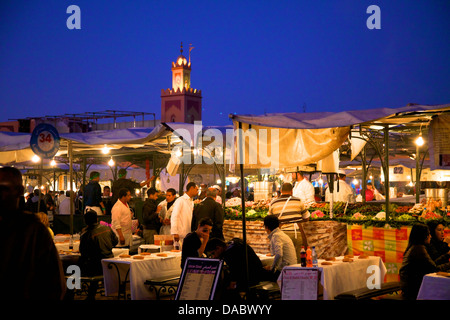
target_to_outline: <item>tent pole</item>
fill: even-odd
[[[243,235],[245,267],[244,273],[245,279],[246,291],[247,295],[249,291],[249,286],[248,281],[249,277],[248,262],[247,241],[246,236],[246,217],[245,202],[245,198],[244,167],[244,146],[242,128],[242,124],[243,123],[239,122],[239,148],[240,156],[239,154],[240,170],[241,194],[242,219],[242,231]]]
[[[226,196],[226,173],[226,148],[223,148],[223,155],[222,153],[223,159],[223,175],[221,181],[222,192],[221,193],[222,201],[222,205],[225,213],[226,204],[225,202]]]
[[[416,145],[416,183],[415,187],[416,195],[416,204],[420,203],[420,155],[419,157],[420,150],[418,145]]]
[[[384,131],[384,137],[385,159],[384,169],[385,181],[385,207],[386,205],[385,212],[386,216],[385,219],[387,224],[389,222],[390,204],[389,198],[390,196],[389,167],[389,126],[385,124]]]
[[[73,224],[74,204],[73,183],[73,160],[72,147],[72,143],[73,142],[69,141],[67,142],[68,146],[69,166],[69,181],[70,201],[70,234],[73,235]]]
[[[39,166],[39,180],[38,184],[39,184],[38,188],[39,192],[39,197],[37,209],[37,213],[45,209],[44,208],[40,208],[41,200],[43,199],[42,194],[42,189],[41,187],[43,182],[42,178],[43,174],[43,161],[42,157],[40,157]]]
[[[366,158],[367,154],[366,153],[366,145],[364,145],[364,146],[361,153],[362,165],[362,191],[361,189],[362,202],[365,203],[367,199],[366,199],[367,179],[367,175]],[[360,136],[362,133],[362,129],[360,125]]]
[[[83,186],[86,186],[86,169],[87,171],[86,164],[86,157],[83,157],[82,162],[82,170],[83,174],[82,183]],[[83,214],[85,210],[85,198],[86,200],[85,194],[83,194],[82,206],[82,210]],[[84,192],[84,189],[83,190]]]

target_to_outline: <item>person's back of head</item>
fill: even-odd
[[[64,195],[65,193],[64,189],[63,191],[62,189],[60,192],[59,190],[59,195]]]
[[[206,197],[209,197],[215,199],[217,195],[217,190],[215,188],[211,187],[212,188],[208,188],[206,192]]]
[[[39,196],[40,194],[40,190],[37,188],[38,189],[34,189],[33,192],[34,196]]]
[[[100,173],[96,171],[92,171],[90,174],[90,180],[94,180],[100,177]]]
[[[86,225],[91,226],[97,223],[97,215],[96,211],[92,210],[89,210],[85,213],[84,218]]]
[[[126,169],[122,168],[120,169],[119,169],[118,173],[118,177],[121,178],[125,178],[127,174],[127,173]]]
[[[205,248],[205,252],[208,252],[214,250],[218,247],[225,248],[227,247],[227,244],[222,240],[218,238],[210,238]]]
[[[43,212],[37,212],[36,215],[43,224],[47,227],[49,227],[49,224],[48,215]]]
[[[271,231],[272,231],[279,227],[280,224],[279,221],[278,217],[274,215],[267,215],[264,219],[264,226],[266,227]]]
[[[17,210],[19,207],[19,200],[23,195],[25,190],[23,185],[22,176],[21,172],[17,168],[11,167],[2,167],[0,170],[0,198],[1,212],[5,212],[13,210]]]
[[[292,194],[293,187],[291,183],[283,183],[282,187],[281,188],[281,193],[284,194]]]
[[[65,195],[67,196],[65,197],[70,197],[71,194],[69,189],[68,191],[66,191]]]

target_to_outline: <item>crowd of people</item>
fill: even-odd
[[[265,267],[251,246],[236,238],[226,241],[223,233],[224,211],[220,201],[220,186],[199,186],[193,182],[188,183],[182,196],[177,196],[175,189],[167,189],[163,196],[154,188],[149,188],[142,212],[142,236],[146,243],[153,243],[155,234],[173,235],[173,239],[181,243],[181,269],[188,257],[206,257],[222,259],[225,263],[221,299],[238,299],[241,291],[264,280],[275,281],[283,268],[299,262],[293,241],[283,230],[309,219],[309,213],[304,207],[302,197],[311,197],[309,182],[304,183],[301,175],[294,174],[294,185],[285,182],[281,187],[280,196],[271,202],[268,215],[264,218],[264,229],[269,240],[270,252],[274,259],[272,264]],[[35,211],[25,200],[21,171],[11,167],[1,167],[0,172],[1,213],[0,218],[0,281],[2,285],[1,298],[35,299],[63,299],[66,291],[64,271],[53,240],[53,234],[45,212]],[[128,205],[135,188],[142,185],[134,185],[121,181],[122,187],[116,190],[116,202],[110,204],[111,216],[111,227],[99,224],[98,217],[109,209],[99,189],[97,172],[90,175],[89,188],[85,188],[86,206],[84,217],[86,226],[81,233],[79,265],[83,276],[102,275],[101,260],[113,257],[113,247],[127,247],[131,246],[133,212]],[[450,239],[444,237],[444,227],[442,223],[433,222],[428,225],[418,223],[412,227],[407,248],[404,253],[402,266],[399,272],[405,298],[415,300],[424,274],[440,271],[450,271]],[[70,196],[60,195],[57,201],[52,202],[36,193],[34,197],[43,198],[42,207],[50,210],[62,205]],[[95,297],[96,287],[92,286],[89,298]],[[243,257],[247,251],[247,264]],[[120,179],[126,179],[124,173]],[[145,182],[153,181],[153,177]]]

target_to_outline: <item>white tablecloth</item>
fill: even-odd
[[[118,267],[121,281],[124,281],[128,271],[129,288],[132,300],[146,300],[155,299],[155,293],[149,291],[148,287],[144,284],[146,280],[158,278],[173,277],[181,275],[181,252],[165,252],[169,257],[159,257],[155,252],[148,256],[144,256],[145,260],[137,260],[132,258],[123,258],[103,259],[102,263],[104,279],[105,294],[108,296],[117,294],[119,282],[116,268],[113,265],[112,268],[108,268],[109,263],[113,263]]]
[[[341,293],[362,288],[367,286],[367,281],[369,277],[373,276],[373,270],[368,274],[368,266],[377,266],[379,269],[379,283],[383,283],[386,272],[386,268],[380,257],[372,256],[365,259],[359,259],[356,255],[351,262],[344,262],[342,261],[344,257],[336,257],[336,261],[331,261],[332,265],[322,265],[321,263],[326,260],[318,259],[318,268],[320,271],[320,282],[323,288],[323,300],[333,300],[335,296]],[[278,282],[281,289],[283,280],[281,274]],[[300,264],[289,266],[289,268],[302,268]]]
[[[69,242],[67,241],[63,241],[65,242],[55,242],[55,245],[58,251],[69,251]],[[73,243],[73,251],[77,251],[78,253],[79,249],[80,242],[79,240],[75,240]]]
[[[58,251],[59,252],[63,251],[64,252],[69,252],[69,243],[67,242],[57,242],[56,241],[55,246]],[[129,249],[127,248],[113,248],[112,251],[115,257],[119,256],[121,254],[129,254]],[[77,253],[75,252],[79,252],[79,248],[80,242],[78,239],[78,241],[74,241],[73,245],[73,249],[72,252]]]
[[[260,259],[263,265],[263,267],[268,266],[272,266],[274,259],[274,257],[272,256],[267,256],[267,254],[264,254],[256,253],[257,255]]]
[[[431,273],[433,274],[428,274],[424,276],[422,282],[417,298],[417,300],[450,300],[450,277],[440,276],[435,273]]]

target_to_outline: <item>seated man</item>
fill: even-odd
[[[295,248],[293,243],[289,236],[279,229],[280,224],[278,218],[274,215],[269,215],[264,218],[264,227],[270,241],[270,253],[274,256],[274,260],[272,266],[268,266],[268,270],[272,272],[273,276],[272,281],[276,281],[284,266],[292,265],[297,263],[297,256]]]
[[[293,229],[291,224],[303,221],[308,219],[310,215],[309,211],[305,210],[304,206],[300,199],[292,195],[293,188],[290,183],[284,183],[281,188],[281,195],[270,203],[268,215],[275,215],[279,220],[282,229]]]
[[[205,250],[206,245],[209,239],[209,236],[212,229],[213,223],[210,218],[202,218],[199,222],[196,231],[189,233],[185,238],[183,242],[182,251],[181,267],[183,270],[185,262],[188,257],[202,257]]]
[[[243,241],[238,238],[234,238],[226,244],[222,239],[213,238],[208,243],[205,250],[210,258],[221,259],[225,262],[224,273],[222,299],[239,299],[239,292],[246,291],[246,275],[244,254],[245,248]],[[248,286],[253,286],[262,281],[271,280],[269,272],[265,270],[260,259],[251,247],[247,243],[248,279]]]
[[[83,276],[95,276],[103,274],[101,262],[102,259],[115,257],[111,249],[118,243],[118,239],[116,235],[110,227],[99,224],[97,220],[97,213],[93,210],[88,210],[84,216],[85,222],[87,226],[83,229],[80,238],[80,246],[79,250],[81,255],[79,261],[79,265]],[[97,283],[91,283],[89,289],[88,298],[94,298],[97,290]]]

